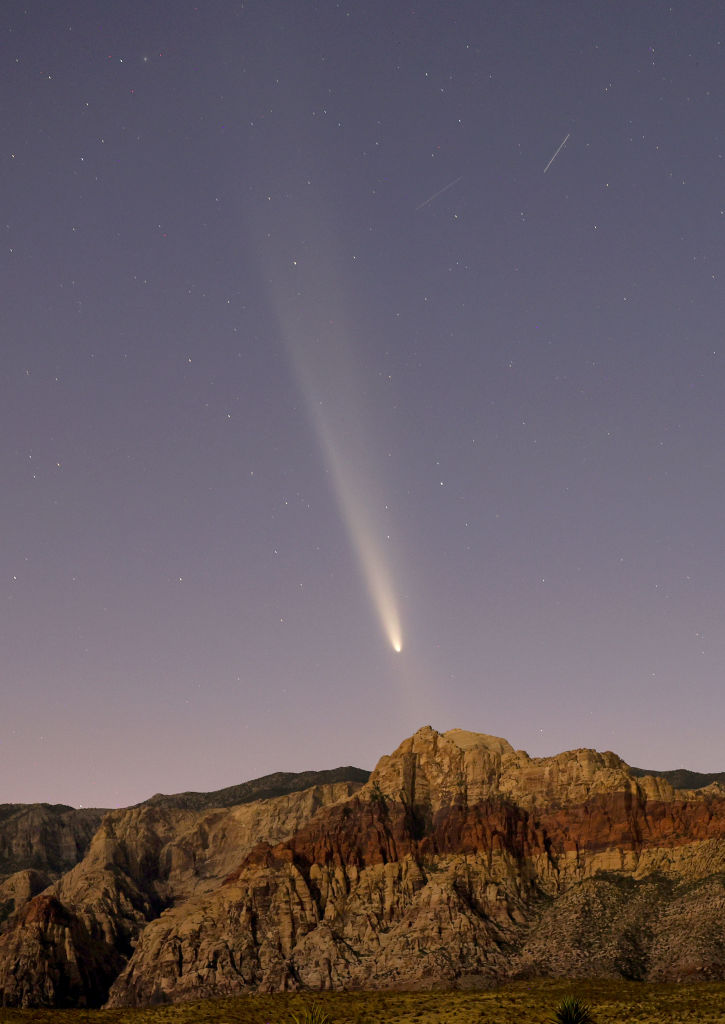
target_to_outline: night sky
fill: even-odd
[[[723,770],[725,543],[725,9],[709,0],[618,2],[308,0],[78,0],[62,3],[4,0],[2,11],[2,301],[0,305],[0,602],[0,800],[123,806],[160,791],[211,790],[273,771],[368,766],[423,724],[493,733],[538,756],[582,746],[613,750],[640,767]]]

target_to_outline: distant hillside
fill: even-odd
[[[674,789],[697,789],[705,787],[716,781],[725,785],[725,772],[713,773],[701,773],[683,769],[679,769],[664,771],[647,770],[634,767],[630,767],[630,772],[636,777],[640,778],[647,775],[656,776],[666,779]]]
[[[100,825],[107,809],[77,808],[61,804],[38,803],[34,804],[0,804],[0,882],[16,872],[27,870],[41,872],[46,884],[78,863],[86,853],[93,835]],[[371,772],[352,767],[341,767],[331,770],[290,773],[279,772],[213,792],[187,792],[169,795],[158,794],[135,806],[152,806],[194,811],[229,807],[300,792],[315,786],[349,782],[365,784]]]
[[[293,773],[277,772],[243,783],[208,793],[200,792],[187,792],[171,795],[157,794],[137,806],[145,805],[171,807],[187,810],[203,810],[209,808],[226,808],[264,799],[270,799],[305,790],[315,786],[346,782],[355,782],[363,784],[367,782],[371,773],[362,769],[349,766],[328,770]]]

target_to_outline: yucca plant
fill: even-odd
[[[573,996],[569,996],[564,998],[557,1007],[551,1020],[551,1024],[594,1024],[594,1018],[590,1007]]]
[[[294,1024],[331,1024],[329,1015],[323,1011],[322,1007],[318,1004],[313,1003],[302,1012],[299,1017],[293,1014],[292,1017]]]

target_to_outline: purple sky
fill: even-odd
[[[641,767],[723,770],[725,556],[725,11],[709,0],[658,2],[461,2],[156,0],[4,1],[2,13],[2,183],[0,665],[0,800],[122,806],[161,791],[214,789],[273,771],[372,765],[421,724],[494,733],[538,756],[582,745],[612,750]],[[398,614],[403,650],[395,654],[385,623]]]

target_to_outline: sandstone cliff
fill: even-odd
[[[158,800],[105,814],[83,860],[9,918],[0,940],[0,1004],[5,1005],[89,1006],[104,1003],[110,985],[131,956],[140,931],[166,908],[216,886],[259,839],[275,842],[293,831],[322,807],[349,796],[361,785],[356,782],[337,782],[267,800],[254,801],[231,808],[188,810]]]
[[[155,802],[107,815],[81,862],[11,919],[0,941],[0,992],[5,1005],[92,1005],[104,1001],[116,1006],[229,994],[258,989],[483,985],[512,976],[617,974],[632,978],[725,977],[725,789],[716,782],[702,790],[679,792],[662,777],[636,777],[617,755],[579,749],[548,758],[530,758],[499,738],[457,730],[441,734],[426,726],[381,760],[367,783],[339,783],[229,808],[192,809],[187,802]]]
[[[56,876],[68,870],[82,858],[105,812],[103,809],[76,809],[63,805],[35,804],[2,804],[0,808],[0,880],[17,871],[30,869]]]
[[[6,804],[0,806],[0,931],[11,915],[63,873],[80,861],[85,854],[105,812],[99,809],[75,809],[65,805],[34,804],[30,805]]]

